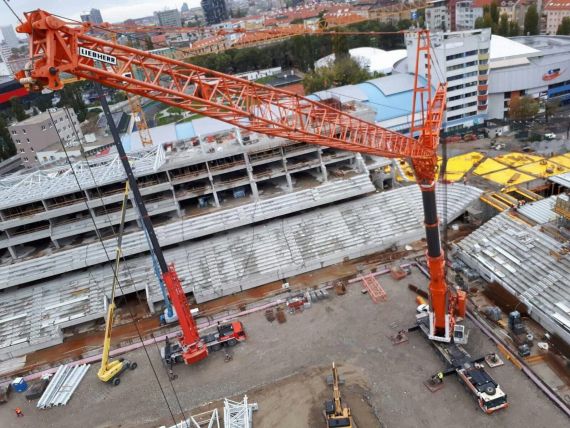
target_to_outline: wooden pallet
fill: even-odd
[[[370,297],[375,304],[379,303],[381,301],[387,301],[387,295],[385,291],[380,284],[376,279],[374,275],[369,274],[367,275],[359,277],[366,289]]]

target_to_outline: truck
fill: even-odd
[[[246,340],[247,336],[243,325],[241,321],[234,321],[229,323],[218,324],[214,330],[200,336],[200,340],[204,343],[207,348],[208,352],[214,352],[218,351],[224,347],[233,347],[239,342]],[[183,354],[186,351],[180,341],[172,342],[167,338],[164,346],[161,350],[161,355],[165,363],[170,367],[175,364],[184,362]]]

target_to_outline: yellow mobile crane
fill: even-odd
[[[350,408],[348,407],[343,407],[341,399],[339,384],[340,382],[338,372],[334,362],[333,361],[332,369],[333,400],[327,400],[325,403],[325,412],[326,426],[327,428],[338,427],[355,428]]]
[[[101,366],[97,374],[100,380],[107,383],[111,383],[115,386],[120,385],[120,376],[128,369],[133,370],[137,368],[137,363],[122,359],[122,358],[110,361],[110,357],[111,335],[114,318],[115,304],[115,293],[118,282],[119,265],[122,252],[122,239],[124,228],[126,211],[129,193],[129,186],[127,181],[125,188],[122,204],[120,225],[117,237],[116,259],[113,274],[113,279],[111,295],[107,313],[104,343]]]

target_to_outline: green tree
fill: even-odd
[[[347,36],[343,35],[340,33],[333,36],[332,45],[332,49],[335,56],[335,61],[341,61],[349,57],[349,50],[348,45]]]
[[[509,35],[509,24],[508,15],[505,13],[503,13],[500,18],[499,24],[498,25],[497,34],[501,36],[508,37]]]
[[[519,24],[515,21],[510,21],[509,24],[509,37],[515,37],[520,35],[521,31]]]
[[[148,34],[145,38],[146,51],[147,50],[153,50],[154,48],[154,46],[150,36]]]
[[[536,5],[532,4],[528,9],[525,15],[524,22],[524,35],[539,35],[539,18]]]
[[[14,144],[10,136],[6,119],[0,114],[0,160],[4,160],[16,154],[16,149]]]
[[[528,96],[512,96],[509,107],[509,118],[512,120],[528,120],[534,117],[538,112],[540,107],[538,100]]]
[[[21,121],[26,119],[29,117],[26,113],[22,102],[21,99],[17,98],[11,98],[9,104],[10,102],[11,112],[11,116],[14,117],[17,121]]]
[[[306,92],[310,93],[338,86],[360,83],[373,77],[370,73],[354,60],[350,58],[344,58],[331,64],[306,74],[303,80],[303,85]]]
[[[490,6],[489,10],[490,16],[491,14],[492,22],[496,25],[498,25],[500,17],[499,9],[498,6],[497,2],[494,0],[493,1]]]
[[[564,17],[561,23],[558,27],[556,35],[570,35],[570,17]]]
[[[84,82],[77,82],[79,83],[67,84],[60,92],[60,101],[57,106],[60,107],[68,107],[73,109],[77,116],[79,123],[83,122],[87,116],[87,109],[82,97]]]
[[[548,123],[550,118],[557,112],[560,107],[560,101],[558,100],[547,100],[545,104],[545,122]]]
[[[475,27],[476,29],[485,28],[489,28],[494,29],[494,24],[490,12],[485,12],[483,16],[476,19],[475,23]]]

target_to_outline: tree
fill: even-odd
[[[521,31],[519,24],[515,21],[510,21],[509,24],[509,37],[513,37],[518,36],[520,35]]]
[[[304,89],[308,93],[315,92],[333,87],[360,83],[374,77],[356,61],[349,57],[335,62],[305,75],[303,82]]]
[[[16,149],[14,144],[10,136],[7,123],[4,117],[0,115],[0,160],[4,160],[16,154]]]
[[[501,36],[508,37],[509,35],[509,24],[508,15],[505,13],[503,13],[500,18],[499,24],[498,25],[497,34]]]
[[[525,15],[524,22],[524,35],[539,35],[539,18],[536,6],[534,3],[528,9]]]
[[[146,50],[153,50],[154,48],[154,46],[150,36],[147,35],[145,38]]]
[[[68,107],[73,109],[77,116],[79,123],[83,122],[86,118],[87,114],[87,109],[83,100],[82,94],[83,82],[77,82],[79,83],[67,84],[60,92],[60,101],[57,106],[60,107]]]
[[[562,21],[557,30],[557,35],[570,35],[570,17],[563,17]]]
[[[557,112],[560,106],[560,101],[558,100],[547,100],[545,104],[545,122],[548,123],[549,119]]]
[[[347,41],[347,37],[341,34],[335,34],[333,37],[332,44],[333,52],[335,56],[335,61],[340,61],[344,59],[349,57],[349,51]]]
[[[493,1],[490,6],[489,10],[490,16],[491,14],[492,21],[494,24],[498,24],[500,16],[499,15],[499,11],[497,2],[494,0]]]
[[[494,29],[494,23],[491,15],[490,12],[485,12],[483,16],[476,19],[475,23],[475,27],[476,29],[485,28],[491,28],[492,32],[496,32],[492,29]]]
[[[17,98],[10,99],[11,114],[17,121],[21,121],[26,119],[29,117],[26,113],[23,105],[21,99]]]
[[[534,117],[538,113],[539,109],[539,104],[538,100],[528,96],[523,96],[513,95],[511,99],[509,107],[509,118],[512,120],[528,120]]]

